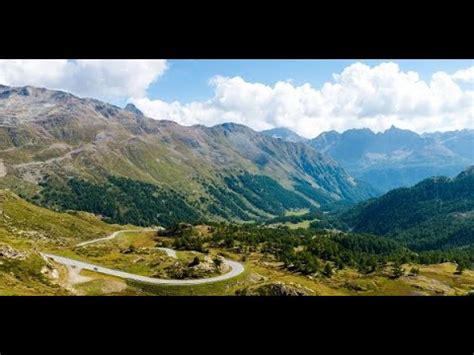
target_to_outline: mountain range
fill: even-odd
[[[306,139],[286,128],[278,128],[261,132],[267,135],[289,141],[303,142],[311,146],[321,153],[329,155],[348,171],[353,176],[368,183],[382,193],[398,187],[411,186],[422,180],[431,176],[454,176],[467,167],[474,164],[474,130],[467,129],[456,131],[418,134],[414,132],[393,127],[383,132],[375,133],[369,129],[351,129],[341,133],[334,131],[325,132],[312,139]]]
[[[407,130],[403,130],[393,126],[384,132],[375,133],[368,129],[354,129],[339,133],[332,131],[324,133],[309,142],[315,149],[332,157],[342,165],[352,175],[371,184],[382,192],[402,186],[410,186],[430,176],[453,176],[474,163],[474,130],[466,130],[442,133],[420,134]]]
[[[262,134],[242,125],[230,123],[209,127],[199,125],[188,127],[170,121],[147,118],[134,105],[128,105],[125,109],[93,99],[77,97],[69,93],[28,86],[24,87],[0,86],[0,188],[10,188],[35,203],[56,209],[78,209],[100,214],[114,222],[142,225],[172,223],[183,220],[194,221],[208,217],[229,220],[255,220],[281,214],[290,209],[310,208],[338,201],[356,202],[374,195],[373,189],[349,175],[336,161],[303,142],[289,142]]]

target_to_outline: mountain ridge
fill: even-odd
[[[468,166],[474,163],[474,130],[466,130],[430,133],[421,135],[408,130],[403,130],[393,126],[384,132],[375,133],[367,129],[352,129],[342,133],[334,132],[328,134],[324,133],[308,142],[316,149],[327,154],[337,161],[353,176],[380,188],[382,192],[402,186],[411,186],[425,178],[435,175],[443,175],[454,176]]]
[[[308,139],[301,136],[297,134],[293,131],[290,129],[283,127],[278,127],[276,128],[260,131],[260,133],[274,138],[277,138],[291,142],[306,142]]]
[[[284,212],[280,197],[291,192],[295,209],[342,200],[354,202],[371,196],[373,192],[350,176],[333,160],[303,143],[291,143],[263,135],[246,126],[233,123],[224,123],[211,127],[199,126],[182,126],[173,121],[155,120],[141,115],[129,105],[128,110],[94,99],[80,98],[68,93],[40,88],[15,88],[5,88],[0,96],[0,148],[7,175],[0,180],[0,187],[10,187],[32,198],[40,194],[36,201],[47,204],[55,202],[56,207],[66,208],[57,196],[62,195],[66,201],[74,201],[73,197],[65,197],[75,188],[98,191],[99,186],[108,186],[117,194],[124,194],[133,187],[145,191],[150,187],[129,182],[110,180],[113,176],[158,186],[158,191],[177,191],[184,196],[185,202],[197,209],[204,206],[214,212],[204,211],[203,215],[219,214],[223,218],[253,218]],[[255,189],[274,191],[267,196],[275,201],[263,201]],[[47,190],[49,196],[40,195]]]

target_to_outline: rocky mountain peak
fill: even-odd
[[[470,176],[474,176],[474,165],[470,166],[459,174],[456,178],[458,179]]]
[[[306,138],[300,136],[296,133],[290,129],[285,127],[277,127],[279,128],[275,128],[267,130],[261,131],[260,133],[273,138],[277,138],[282,139],[286,141],[293,142],[303,142],[307,140]]]
[[[144,116],[143,112],[137,108],[134,104],[130,103],[129,103],[125,106],[124,110],[134,114],[138,116]]]
[[[224,123],[213,126],[213,128],[217,129],[221,129],[229,133],[236,133],[240,132],[241,133],[245,133],[254,132],[252,129],[244,125],[236,123],[231,122],[228,122]]]

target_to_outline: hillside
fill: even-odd
[[[7,190],[0,190],[0,242],[4,242],[9,243],[12,247],[38,249],[47,248],[50,246],[68,246],[73,245],[81,241],[96,238],[112,232],[120,228],[119,226],[103,222],[95,215],[85,212],[68,211],[67,213],[59,212],[44,208],[28,202],[18,196],[12,192]]]
[[[439,132],[420,135],[411,131],[393,127],[383,132],[375,133],[368,129],[353,129],[340,133],[333,131],[324,133],[309,141],[310,145],[320,152],[328,154],[344,167],[353,176],[369,183],[384,193],[398,187],[411,186],[420,181],[431,176],[454,176],[474,162],[474,130],[465,130],[441,133]]]
[[[432,250],[470,246],[474,245],[474,167],[470,167],[454,178],[440,177],[429,178],[410,188],[402,188],[393,190],[382,196],[357,205],[344,214],[342,218],[354,232],[364,232],[387,236],[406,243],[411,247],[420,250]]]
[[[0,295],[63,295],[71,293],[61,283],[61,270],[43,259],[38,252],[52,249],[61,250],[75,245],[78,241],[85,240],[106,235],[117,229],[118,226],[108,224],[101,221],[95,216],[82,212],[58,213],[29,203],[9,191],[0,190]]]
[[[186,127],[170,121],[154,120],[146,117],[130,104],[124,109],[93,99],[85,99],[63,92],[31,87],[1,87],[0,95],[0,188],[9,188],[36,203],[53,208],[85,210],[103,215],[113,222],[143,225],[158,224],[171,224],[181,220],[192,222],[207,218],[231,220],[256,220],[282,214],[289,209],[299,209],[339,201],[356,202],[371,196],[373,191],[350,176],[336,162],[303,143],[293,143],[266,136],[241,125],[228,123],[210,127],[198,126]]]

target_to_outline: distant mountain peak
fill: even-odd
[[[395,126],[395,125],[392,124],[389,129],[387,129],[382,133],[386,134],[384,133],[401,132],[406,132],[411,134],[415,134],[418,135],[417,133],[407,129],[403,129]]]
[[[130,103],[129,103],[125,106],[124,110],[130,112],[139,116],[144,116],[143,112],[137,108],[134,104]]]
[[[335,130],[329,130],[331,131],[326,131],[321,133],[320,135],[340,135],[340,133]]]
[[[354,135],[361,136],[375,136],[375,134],[371,129],[367,128],[355,128],[344,131],[342,134],[344,136],[356,136]]]
[[[63,91],[50,89],[28,85],[24,86],[12,87],[4,85],[0,85],[0,92],[1,96],[0,98],[7,99],[10,97],[16,97],[23,98],[26,100],[32,99],[49,100],[54,100],[58,101],[64,99],[72,98],[72,97],[80,99],[70,93]]]
[[[224,123],[215,125],[211,128],[222,129],[227,132],[253,132],[253,130],[249,127],[242,124],[231,122],[226,122]]]
[[[331,131],[322,133],[317,137],[309,141],[309,144],[319,151],[327,154],[338,162],[353,176],[376,186],[383,192],[397,187],[413,185],[422,180],[431,176],[444,175],[452,177],[474,162],[474,154],[473,145],[474,131],[464,130],[459,131],[426,133],[421,135],[408,129],[403,129],[392,125],[389,129],[376,133],[368,129],[350,129],[339,135]]]
[[[279,127],[275,128],[261,131],[260,133],[273,138],[277,138],[285,140],[291,142],[303,142],[307,140],[306,138],[302,137],[290,129],[285,127]]]
[[[460,173],[456,178],[457,179],[469,176],[474,176],[474,165],[470,166]]]

